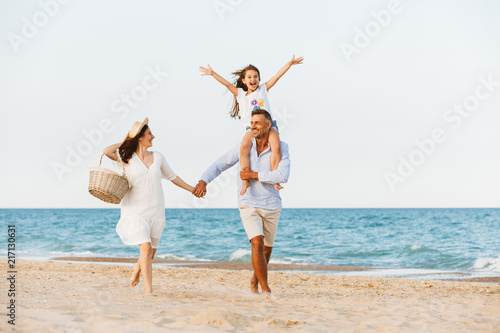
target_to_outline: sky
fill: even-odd
[[[258,0],[152,1],[5,0],[0,3],[0,132],[3,154],[0,176],[0,208],[114,208],[88,194],[89,167],[97,167],[103,148],[122,140],[134,121],[147,117],[155,139],[153,149],[162,152],[177,175],[194,186],[213,161],[240,142],[244,134],[241,123],[228,117],[233,96],[210,76],[201,76],[198,67],[210,64],[216,72],[232,82],[231,73],[251,63],[260,69],[262,83],[269,79],[295,55],[305,57],[302,65],[293,66],[268,93],[271,107],[279,126],[281,139],[290,146],[291,174],[281,193],[286,208],[500,207],[500,128],[500,44],[498,40],[500,4],[495,0],[413,1],[262,1]],[[236,168],[232,168],[209,185],[206,199],[198,199],[167,181],[163,182],[166,208],[237,208]],[[104,158],[102,167],[114,168],[113,163]]]

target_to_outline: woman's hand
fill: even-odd
[[[207,68],[200,66],[199,69],[202,74],[200,75],[213,75],[213,71],[211,67],[209,66],[211,65],[206,65],[209,67]]]

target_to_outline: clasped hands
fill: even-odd
[[[192,194],[198,198],[204,197],[204,196],[207,192],[206,187],[207,185],[205,181],[201,180],[200,180],[193,190]]]
[[[207,184],[204,180],[200,180],[193,190],[192,194],[198,198],[204,197],[206,195],[207,191],[206,186],[207,188]],[[245,169],[241,170],[240,173],[240,178],[243,180],[258,180],[258,173],[245,168]]]

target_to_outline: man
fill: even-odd
[[[272,119],[267,111],[260,109],[252,112],[251,129],[253,136],[253,144],[250,154],[250,165],[252,170],[241,170],[237,188],[241,188],[242,180],[250,180],[252,184],[243,196],[238,193],[238,201],[241,219],[252,247],[251,260],[254,274],[250,281],[252,293],[258,293],[258,285],[260,284],[263,293],[271,293],[267,279],[268,275],[267,266],[271,256],[279,218],[281,210],[281,199],[279,193],[273,186],[277,183],[286,183],[289,177],[290,165],[287,143],[281,142],[281,148],[282,158],[277,170],[272,171],[270,162],[271,152],[268,140]],[[199,198],[206,194],[206,186],[224,171],[239,162],[240,154],[239,145],[221,157],[204,172],[199,182],[192,193]]]

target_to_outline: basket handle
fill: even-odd
[[[126,176],[126,174],[123,163],[121,163],[122,165],[122,175],[125,176]],[[100,158],[99,167],[101,167],[102,159],[105,154],[103,153]],[[118,157],[120,160],[119,154]]]

